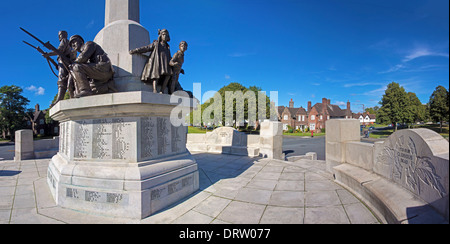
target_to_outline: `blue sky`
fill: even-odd
[[[392,81],[398,82],[408,91],[416,93],[422,103],[426,103],[437,85],[449,88],[449,0],[212,0],[167,0],[161,1],[141,0],[141,23],[150,33],[152,40],[157,38],[157,30],[165,28],[170,31],[172,53],[176,53],[180,40],[188,41],[189,48],[186,53],[184,67],[186,74],[179,79],[185,89],[192,90],[192,83],[202,83],[202,93],[211,90],[217,90],[231,82],[238,82],[246,86],[256,85],[267,91],[278,91],[278,105],[287,105],[291,97],[297,106],[307,107],[307,101],[320,102],[323,97],[331,99],[332,103],[342,105],[350,101],[354,112],[362,111],[362,103],[367,107],[375,106],[380,101],[386,87]],[[56,79],[50,71],[44,59],[36,52],[23,44],[22,39],[38,44],[18,29],[24,27],[42,39],[58,46],[58,30],[68,30],[69,35],[80,34],[87,40],[93,40],[95,36],[104,26],[104,0],[38,0],[4,1],[0,10],[0,22],[2,28],[0,68],[0,86],[14,84],[23,88],[25,96],[31,100],[29,108],[38,103],[46,109],[57,92]]]

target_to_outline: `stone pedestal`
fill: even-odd
[[[33,159],[35,158],[34,151],[33,132],[30,130],[20,130],[15,132],[15,155],[14,160],[17,161],[25,160],[29,159]]]
[[[108,55],[113,65],[115,72],[114,79],[116,84],[116,88],[121,92],[132,91],[151,91],[154,89],[151,86],[141,82],[141,75],[148,58],[143,55],[129,55],[130,50],[149,45],[151,43],[149,33],[139,22],[139,0],[106,0],[105,13],[105,26],[95,37],[94,42],[98,43]]]
[[[260,136],[260,150],[259,152],[263,157],[273,159],[279,159],[284,160],[283,156],[282,147],[283,143],[282,132],[283,132],[282,127],[282,122],[275,122],[266,120],[261,123]]]
[[[327,171],[332,172],[333,167],[345,162],[345,155],[346,153],[345,142],[357,141],[358,143],[360,140],[360,136],[359,132],[360,124],[359,120],[353,119],[332,119],[326,121],[326,167]]]
[[[179,104],[171,104],[169,95],[140,91],[93,96],[61,101],[50,110],[51,117],[60,122],[60,139],[59,152],[52,158],[48,170],[48,183],[55,200],[58,205],[66,208],[112,216],[140,219],[144,218],[182,199],[199,189],[197,164],[186,148],[186,138],[187,128],[183,126],[175,127],[170,123],[170,111]]]

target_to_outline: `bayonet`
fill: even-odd
[[[58,77],[58,76],[53,69],[51,65],[52,63],[56,70],[57,69],[58,71],[58,65],[54,60],[49,57],[46,57],[46,59],[53,74],[57,77]],[[37,50],[37,51],[43,55],[46,54],[40,47],[33,46],[33,45],[25,41],[22,41],[26,44]]]

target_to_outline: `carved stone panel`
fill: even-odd
[[[427,202],[431,203],[448,195],[448,177],[449,171],[447,158],[447,163],[443,163],[443,159],[442,154],[436,154],[438,148],[447,148],[447,156],[448,158],[448,142],[437,134],[431,134],[432,138],[428,138],[430,132],[419,129],[417,130],[401,130],[391,135],[381,146],[377,156],[375,154],[374,167],[375,172],[399,184],[419,196]]]

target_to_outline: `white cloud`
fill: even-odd
[[[379,72],[379,74],[382,74],[394,72],[406,67],[404,64],[398,64],[385,71]]]
[[[346,102],[340,101],[335,101],[334,104],[340,106],[345,106],[348,104]]]
[[[434,56],[449,57],[449,54],[447,53],[443,53],[431,51],[427,48],[423,48],[423,47],[421,48],[417,48],[411,51],[410,54],[405,57],[402,61],[404,62],[408,62],[414,59],[422,57],[430,56]]]
[[[399,70],[404,69],[408,66],[405,64],[415,59],[423,57],[428,57],[432,56],[437,57],[444,57],[449,58],[449,54],[447,53],[440,52],[431,50],[429,48],[425,47],[416,47],[408,52],[408,55],[407,55],[402,59],[401,63],[394,66],[385,71],[379,72],[379,74],[382,74],[394,72]]]
[[[41,87],[39,87],[37,88],[36,86],[32,85],[31,86],[24,88],[28,91],[29,91],[36,93],[34,94],[38,96],[42,95],[45,95],[45,88]]]
[[[225,76],[225,80],[226,78],[227,80],[231,78],[231,76],[226,74]]]

